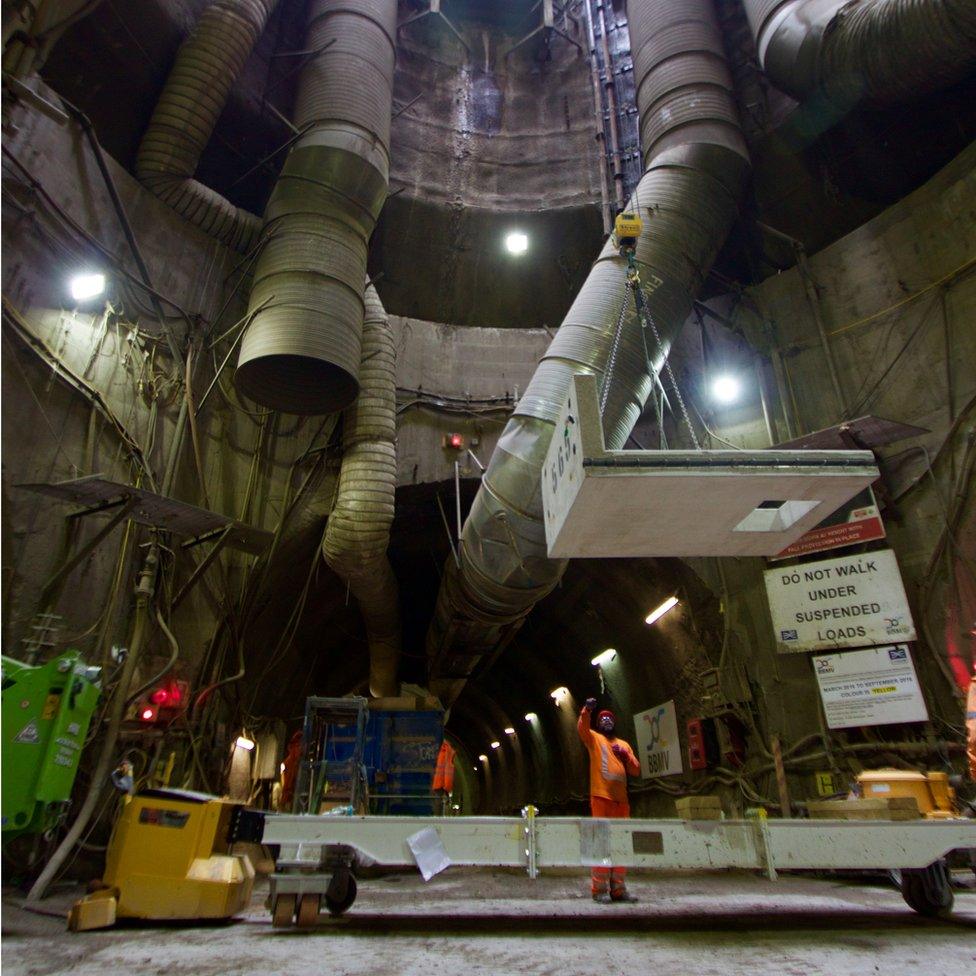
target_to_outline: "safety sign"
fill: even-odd
[[[790,652],[850,647],[862,647],[916,639],[916,633],[895,556],[891,549],[771,569],[765,572],[765,581],[778,652]]]
[[[634,715],[634,721],[636,730],[637,752],[641,767],[641,776],[646,779],[681,774],[683,770],[682,754],[679,739],[676,712],[673,699],[663,704]]]
[[[835,654],[813,656],[812,660],[820,691],[828,726],[832,729],[926,721],[928,716],[908,645],[893,645]]]

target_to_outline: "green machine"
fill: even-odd
[[[8,657],[2,657],[2,796],[0,803],[3,843],[24,833],[38,833],[55,826],[63,814],[69,800],[89,725],[100,696],[100,668],[86,666],[76,651],[70,651],[38,666],[32,666]]]

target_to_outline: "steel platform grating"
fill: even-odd
[[[86,510],[75,515],[96,514],[103,511],[110,514],[114,508],[133,498],[138,499],[129,516],[133,521],[191,539],[190,543],[208,541],[213,537],[220,536],[229,528],[223,544],[231,548],[259,556],[271,543],[274,533],[245,524],[226,516],[144,489],[112,481],[97,474],[64,482],[19,484],[19,488],[83,506]]]

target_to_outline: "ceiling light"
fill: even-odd
[[[504,729],[505,734],[512,735],[514,735],[516,730],[512,727],[508,727]]]
[[[651,612],[645,619],[645,623],[649,625],[654,623],[679,603],[677,597],[671,596]]]
[[[738,400],[741,392],[741,384],[737,378],[728,374],[724,374],[714,379],[711,386],[711,392],[713,399],[722,404],[730,404]]]
[[[253,750],[255,747],[255,742],[249,738],[242,735],[237,738],[236,743],[236,747],[249,751]]]
[[[569,697],[570,693],[568,688],[564,686],[561,686],[550,692],[550,696],[558,706],[562,703],[565,699]]]
[[[590,661],[593,666],[601,667],[606,665],[613,661],[618,654],[614,648],[608,648],[596,656]]]
[[[513,231],[506,236],[505,241],[505,246],[510,254],[518,256],[524,254],[528,249],[529,242],[526,234],[518,231]]]
[[[105,288],[105,275],[98,273],[88,273],[74,276],[69,282],[70,294],[75,301],[84,301],[97,297],[102,294]]]
[[[530,712],[525,714],[524,719],[528,722],[532,722],[537,721],[538,717],[535,712]]]
[[[487,762],[488,760],[488,756],[484,754],[482,754],[478,757],[481,762]]]
[[[498,749],[500,746],[500,742],[498,741],[494,741],[490,743],[490,747],[494,750]]]

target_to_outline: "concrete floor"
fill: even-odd
[[[74,935],[65,932],[62,918],[24,912],[18,894],[7,891],[3,900],[2,960],[4,976],[105,976],[110,973],[194,976],[225,974],[322,974],[326,976],[513,976],[527,973],[536,976],[639,976],[644,973],[726,976],[733,974],[792,976],[923,973],[927,976],[953,976],[976,973],[976,892],[957,892],[954,919],[946,923],[912,914],[894,888],[787,875],[774,884],[751,874],[675,874],[635,877],[630,886],[642,901],[634,906],[594,906],[581,878],[562,876],[531,880],[505,871],[454,869],[426,884],[416,875],[393,875],[361,882],[359,896],[349,915],[335,922],[324,915],[319,928],[306,932],[272,929],[260,887],[247,914],[235,924],[181,928],[145,925]],[[45,912],[61,912],[80,891],[63,889],[43,904]]]

